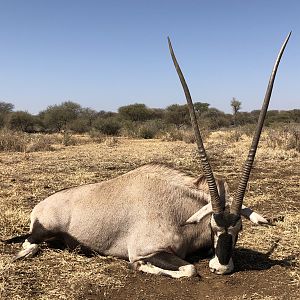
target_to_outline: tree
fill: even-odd
[[[187,105],[182,105],[175,104],[168,106],[166,109],[165,116],[167,124],[168,123],[174,124],[178,128],[183,125],[190,125],[190,120],[189,113]]]
[[[227,115],[223,112],[215,108],[209,108],[208,111],[207,111],[203,113],[201,122],[202,124],[204,123],[206,127],[213,130],[218,129],[222,127],[228,127],[230,124],[230,116]]]
[[[236,120],[237,114],[241,108],[241,103],[242,102],[238,101],[234,96],[231,101],[231,105],[233,112],[234,121],[234,125],[236,125]]]
[[[97,112],[95,110],[88,108],[82,108],[79,113],[77,117],[68,123],[68,128],[75,132],[80,133],[84,133],[89,131],[90,129],[91,131],[93,121],[94,121],[97,116]]]
[[[93,120],[96,118],[97,114],[98,113],[94,110],[90,108],[82,108],[80,114],[80,118],[84,119],[89,127],[93,126],[92,125]]]
[[[13,111],[14,107],[15,106],[11,103],[4,102],[0,101],[0,113],[9,113]]]
[[[239,112],[236,116],[235,123],[236,121],[236,125],[243,126],[241,125],[251,124],[255,124],[256,122],[256,116],[254,114],[247,112]]]
[[[82,110],[81,106],[79,104],[69,101],[65,102],[61,103],[63,104],[57,105],[49,106],[46,110],[41,112],[40,116],[44,123],[47,129],[54,131],[59,131],[67,129],[71,123],[79,117]]]
[[[198,117],[202,115],[203,113],[208,111],[209,109],[210,104],[202,102],[195,102],[194,104],[195,112],[197,113]]]
[[[120,121],[115,117],[112,117],[104,118],[99,117],[94,121],[93,126],[102,133],[108,135],[118,135],[122,126],[121,125]]]
[[[7,124],[8,115],[13,111],[14,107],[14,105],[10,103],[0,101],[0,128],[5,126],[6,122]]]
[[[300,109],[292,109],[294,110],[290,110],[289,113],[293,122],[295,122],[300,123]]]
[[[13,112],[11,113],[8,121],[8,125],[10,129],[23,131],[24,132],[31,132],[35,131],[34,128],[36,121],[35,117],[29,113],[24,111],[16,111],[18,112]]]
[[[116,117],[117,115],[117,113],[116,112],[112,112],[108,111],[109,112],[102,110],[100,111],[96,114],[96,118],[100,117],[101,118],[107,118]]]
[[[125,120],[129,120],[134,122],[139,121],[146,121],[154,118],[154,114],[153,110],[149,108],[144,104],[135,103],[135,104],[120,107],[118,110],[120,117]]]

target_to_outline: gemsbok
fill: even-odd
[[[237,191],[232,199],[229,195],[228,186],[224,180],[215,179],[204,148],[189,90],[177,61],[169,37],[168,42],[172,59],[184,90],[195,135],[204,175],[198,178],[191,177],[179,171],[160,165],[145,165],[116,178],[99,183],[80,186],[60,191],[48,197],[36,205],[31,214],[30,233],[6,240],[5,243],[23,242],[22,249],[16,254],[15,259],[31,257],[37,252],[39,243],[56,239],[71,248],[81,245],[98,253],[129,260],[134,269],[154,274],[163,274],[176,278],[193,276],[197,274],[195,266],[184,259],[189,255],[211,247],[214,253],[209,263],[210,270],[218,275],[232,272],[234,268],[232,255],[242,224],[242,215],[256,224],[269,224],[266,219],[242,204],[271,95],[278,66],[291,33],[289,33],[281,48],[272,71],[256,129],[246,162],[243,168]]]

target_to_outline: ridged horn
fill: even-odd
[[[269,81],[264,100],[260,113],[259,118],[256,129],[248,155],[243,168],[241,178],[239,182],[238,188],[231,206],[230,211],[231,213],[239,215],[240,213],[244,197],[251,170],[253,165],[254,160],[261,133],[268,107],[272,92],[273,86],[277,71],[280,61],[289,39],[291,34],[291,31],[286,38],[280,50],[274,65]]]
[[[176,70],[183,88],[187,102],[190,116],[198,148],[203,171],[208,183],[211,199],[212,208],[214,213],[217,214],[221,213],[223,210],[218,192],[218,191],[214,176],[206,154],[202,139],[198,125],[195,112],[194,107],[190,93],[184,77],[176,58],[173,50],[171,42],[168,36],[168,41],[170,53]]]

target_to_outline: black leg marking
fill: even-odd
[[[168,270],[177,271],[178,271],[180,266],[190,265],[190,263],[189,263],[175,255],[170,253],[164,252],[160,252],[148,258],[142,260],[146,263],[149,263],[160,268]]]
[[[197,275],[196,269],[195,269],[194,265],[190,264],[173,254],[165,252],[161,252],[156,254],[151,257],[145,259],[134,263],[132,268],[148,273],[153,274],[164,275],[169,276],[175,278],[187,277],[191,277]]]

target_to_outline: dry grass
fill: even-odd
[[[2,129],[0,132],[0,152],[20,152],[27,153],[32,152],[47,151],[51,151],[55,150],[60,149],[65,146],[73,146],[93,143],[97,143],[116,144],[118,139],[115,137],[106,136],[98,132],[92,132],[88,135],[73,134],[67,131],[62,133],[48,134],[30,134],[22,132],[17,132],[10,130],[6,129]]]
[[[268,129],[266,132],[266,141],[268,145],[269,146],[274,149],[284,149],[288,150],[290,149],[294,149],[299,152],[300,152],[300,124],[298,123],[292,123],[288,124],[281,124]]]
[[[183,141],[186,143],[195,143],[195,137],[194,132],[190,129],[178,129],[174,128],[166,131],[159,135],[160,138],[164,141]],[[206,141],[210,134],[211,133],[207,130],[203,130],[202,128],[201,132],[201,136],[204,142],[205,141]]]
[[[26,145],[28,140],[28,136],[26,134],[19,132],[15,132],[8,130],[4,130],[6,129],[0,131],[0,151],[15,151],[20,152],[25,151]]]
[[[207,263],[201,266],[200,273],[204,272],[205,276],[204,283],[179,281],[179,286],[192,285],[192,289],[205,291],[205,280],[210,280],[207,285],[221,285],[224,291],[214,299],[280,299],[280,295],[272,292],[273,284],[278,281],[278,294],[282,287],[281,279],[292,294],[290,299],[297,299],[297,287],[300,283],[300,258],[299,247],[300,239],[299,220],[300,216],[299,193],[300,168],[295,167],[300,163],[300,155],[292,150],[281,150],[277,153],[263,138],[246,197],[246,204],[253,207],[275,221],[276,226],[268,227],[258,227],[246,222],[238,244],[240,259],[237,266],[240,271],[228,277],[215,278],[207,270]],[[5,238],[28,231],[29,215],[34,205],[48,195],[63,188],[105,180],[124,173],[143,164],[151,162],[163,162],[195,175],[200,173],[199,163],[196,154],[195,145],[176,141],[112,139],[99,144],[91,143],[91,138],[81,137],[87,142],[76,146],[58,147],[56,151],[35,152],[29,153],[25,156],[21,153],[0,153],[0,237]],[[160,283],[175,284],[174,280],[137,274],[129,270],[125,261],[98,256],[88,257],[66,251],[49,249],[44,244],[41,254],[32,259],[11,263],[9,258],[18,250],[19,245],[4,245],[0,243],[0,299],[104,299],[110,295],[110,299],[127,298],[121,292],[129,286],[149,281],[149,286],[153,286],[154,292],[147,299],[160,298],[155,294]],[[235,142],[228,142],[225,132],[212,133],[205,143],[215,172],[226,177],[232,189],[236,188],[240,167],[248,149],[250,139],[246,136]],[[230,293],[231,286],[226,283],[238,280],[251,282],[257,276],[266,283],[266,289],[241,292],[222,298],[222,293]],[[185,299],[184,293],[180,296],[168,296],[174,299]],[[258,267],[258,272],[249,265],[249,261]],[[272,249],[269,258],[262,256]],[[246,256],[243,249],[252,249]],[[132,299],[142,298],[131,294]],[[272,276],[274,281],[269,283]]]

